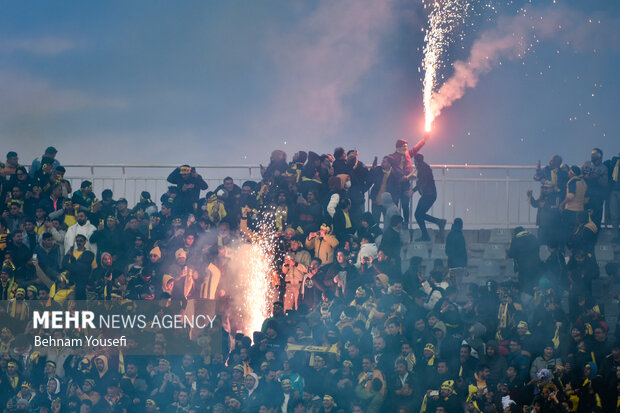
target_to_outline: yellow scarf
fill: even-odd
[[[498,324],[498,329],[496,334],[496,338],[499,340],[503,339],[502,338],[501,333],[501,329],[503,329],[507,327],[507,319],[508,307],[508,303],[501,303],[499,307],[498,316],[499,323]]]
[[[24,299],[21,302],[21,308],[19,316],[19,320],[24,320],[26,319],[27,311],[27,305]],[[15,298],[10,304],[11,308],[10,313],[11,318],[16,318],[17,306],[18,301]]]
[[[14,375],[16,376],[9,377],[11,387],[14,389],[16,389],[19,382],[19,377],[18,375]]]
[[[620,159],[617,160],[612,173],[612,179],[614,182],[618,182],[620,177]]]
[[[345,228],[347,229],[352,227],[351,221],[348,213],[343,211],[343,212],[345,219]]]
[[[559,333],[560,328],[561,327],[557,326],[556,327],[552,341],[554,345],[554,349],[558,349],[558,348],[560,344]]]

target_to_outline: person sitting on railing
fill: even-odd
[[[195,169],[186,164],[185,164],[175,169],[168,177],[167,181],[173,184],[177,185],[178,194],[177,194],[174,206],[174,212],[182,215],[186,215],[195,210],[200,196],[200,191],[208,189],[208,185],[204,180],[201,175],[198,174]]]
[[[275,150],[271,152],[270,160],[270,164],[265,168],[261,163],[260,168],[260,172],[264,182],[275,180],[278,181],[287,169],[288,165],[286,160],[287,156],[286,152],[279,150]]]
[[[29,174],[31,178],[35,178],[36,172],[42,168],[42,163],[44,158],[48,158],[52,160],[52,171],[54,171],[60,166],[60,162],[56,158],[57,153],[57,149],[52,146],[46,148],[44,153],[41,158],[35,158],[32,162],[30,169]]]

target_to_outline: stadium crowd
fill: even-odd
[[[528,191],[528,200],[537,210],[538,237],[521,227],[515,229],[507,254],[514,260],[516,278],[491,280],[482,285],[467,282],[468,252],[461,219],[455,219],[445,237],[446,220],[427,215],[437,196],[432,170],[420,152],[424,138],[410,149],[406,140],[397,140],[395,152],[366,166],[358,158],[358,151],[336,148],[332,154],[298,151],[289,162],[285,151],[273,151],[268,165],[261,168],[262,180],[237,183],[228,177],[213,191],[192,166],[183,164],[169,174],[169,190],[156,201],[145,191],[134,206],[108,189],[96,195],[89,180],[73,189],[52,146],[28,168],[20,165],[17,153],[10,151],[0,169],[0,326],[0,403],[4,412],[146,412],[150,413],[213,412],[326,412],[603,412],[620,411],[620,328],[611,334],[604,315],[614,311],[593,298],[592,283],[601,274],[595,254],[605,204],[611,232],[620,230],[620,156],[605,161],[599,148],[584,165],[567,167],[556,154],[544,168],[539,165],[533,178],[542,184],[538,198]],[[125,348],[33,347],[32,334],[46,334],[58,340],[72,337],[77,331],[34,329],[31,318],[33,310],[72,310],[86,302],[134,314],[145,301],[155,304],[161,314],[181,314],[189,301],[216,301],[224,310],[235,292],[230,282],[235,240],[260,236],[266,225],[276,233],[271,283],[279,297],[272,305],[272,315],[251,338],[236,332],[234,317],[219,317],[211,328],[189,334],[147,328],[130,331]],[[403,242],[432,242],[425,222],[438,226],[434,242],[445,243],[447,259],[426,270],[419,258],[404,262]],[[409,220],[412,193],[421,194],[413,214],[420,230],[415,241]],[[615,283],[620,277],[618,263],[611,263],[605,268]],[[551,254],[544,261],[539,258],[539,245],[546,245]],[[90,334],[104,336],[110,332],[96,330]]]

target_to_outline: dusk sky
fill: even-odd
[[[267,163],[270,150],[332,152],[335,146],[359,149],[361,159],[371,163],[373,156],[391,153],[397,138],[419,139],[423,128],[421,65],[426,15],[420,0],[352,0],[264,1],[109,1],[102,2],[0,1],[0,156],[13,149],[28,163],[48,145],[56,146],[63,163],[219,163],[246,164]],[[620,94],[620,3],[616,0],[473,2],[464,38],[451,46],[442,73],[450,77],[450,63],[468,58],[471,45],[488,30],[501,31],[516,16],[541,14],[567,22],[560,32],[535,37],[540,41],[523,57],[506,55],[468,91],[436,120],[432,139],[423,152],[431,163],[474,164],[533,164],[558,152],[570,163],[582,163],[595,145],[603,149],[606,158],[620,151],[618,101]]]

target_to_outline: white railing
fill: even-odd
[[[449,221],[461,216],[467,228],[504,228],[518,225],[531,226],[535,224],[536,211],[528,205],[525,193],[529,188],[537,192],[538,184],[532,181],[535,166],[501,165],[431,165],[436,179],[438,198],[430,213],[436,216],[445,218]],[[120,164],[64,165],[67,169],[67,176],[74,189],[79,189],[80,182],[86,179],[93,182],[93,189],[99,198],[103,189],[110,188],[114,193],[114,198],[125,197],[128,201],[130,206],[136,203],[141,191],[149,191],[153,199],[159,203],[159,198],[167,189],[166,176],[179,165]],[[238,185],[247,180],[260,181],[260,167],[256,165],[224,165],[193,165],[209,185],[209,190],[213,190],[228,176],[232,177]],[[414,195],[413,204],[414,208],[418,197]]]

